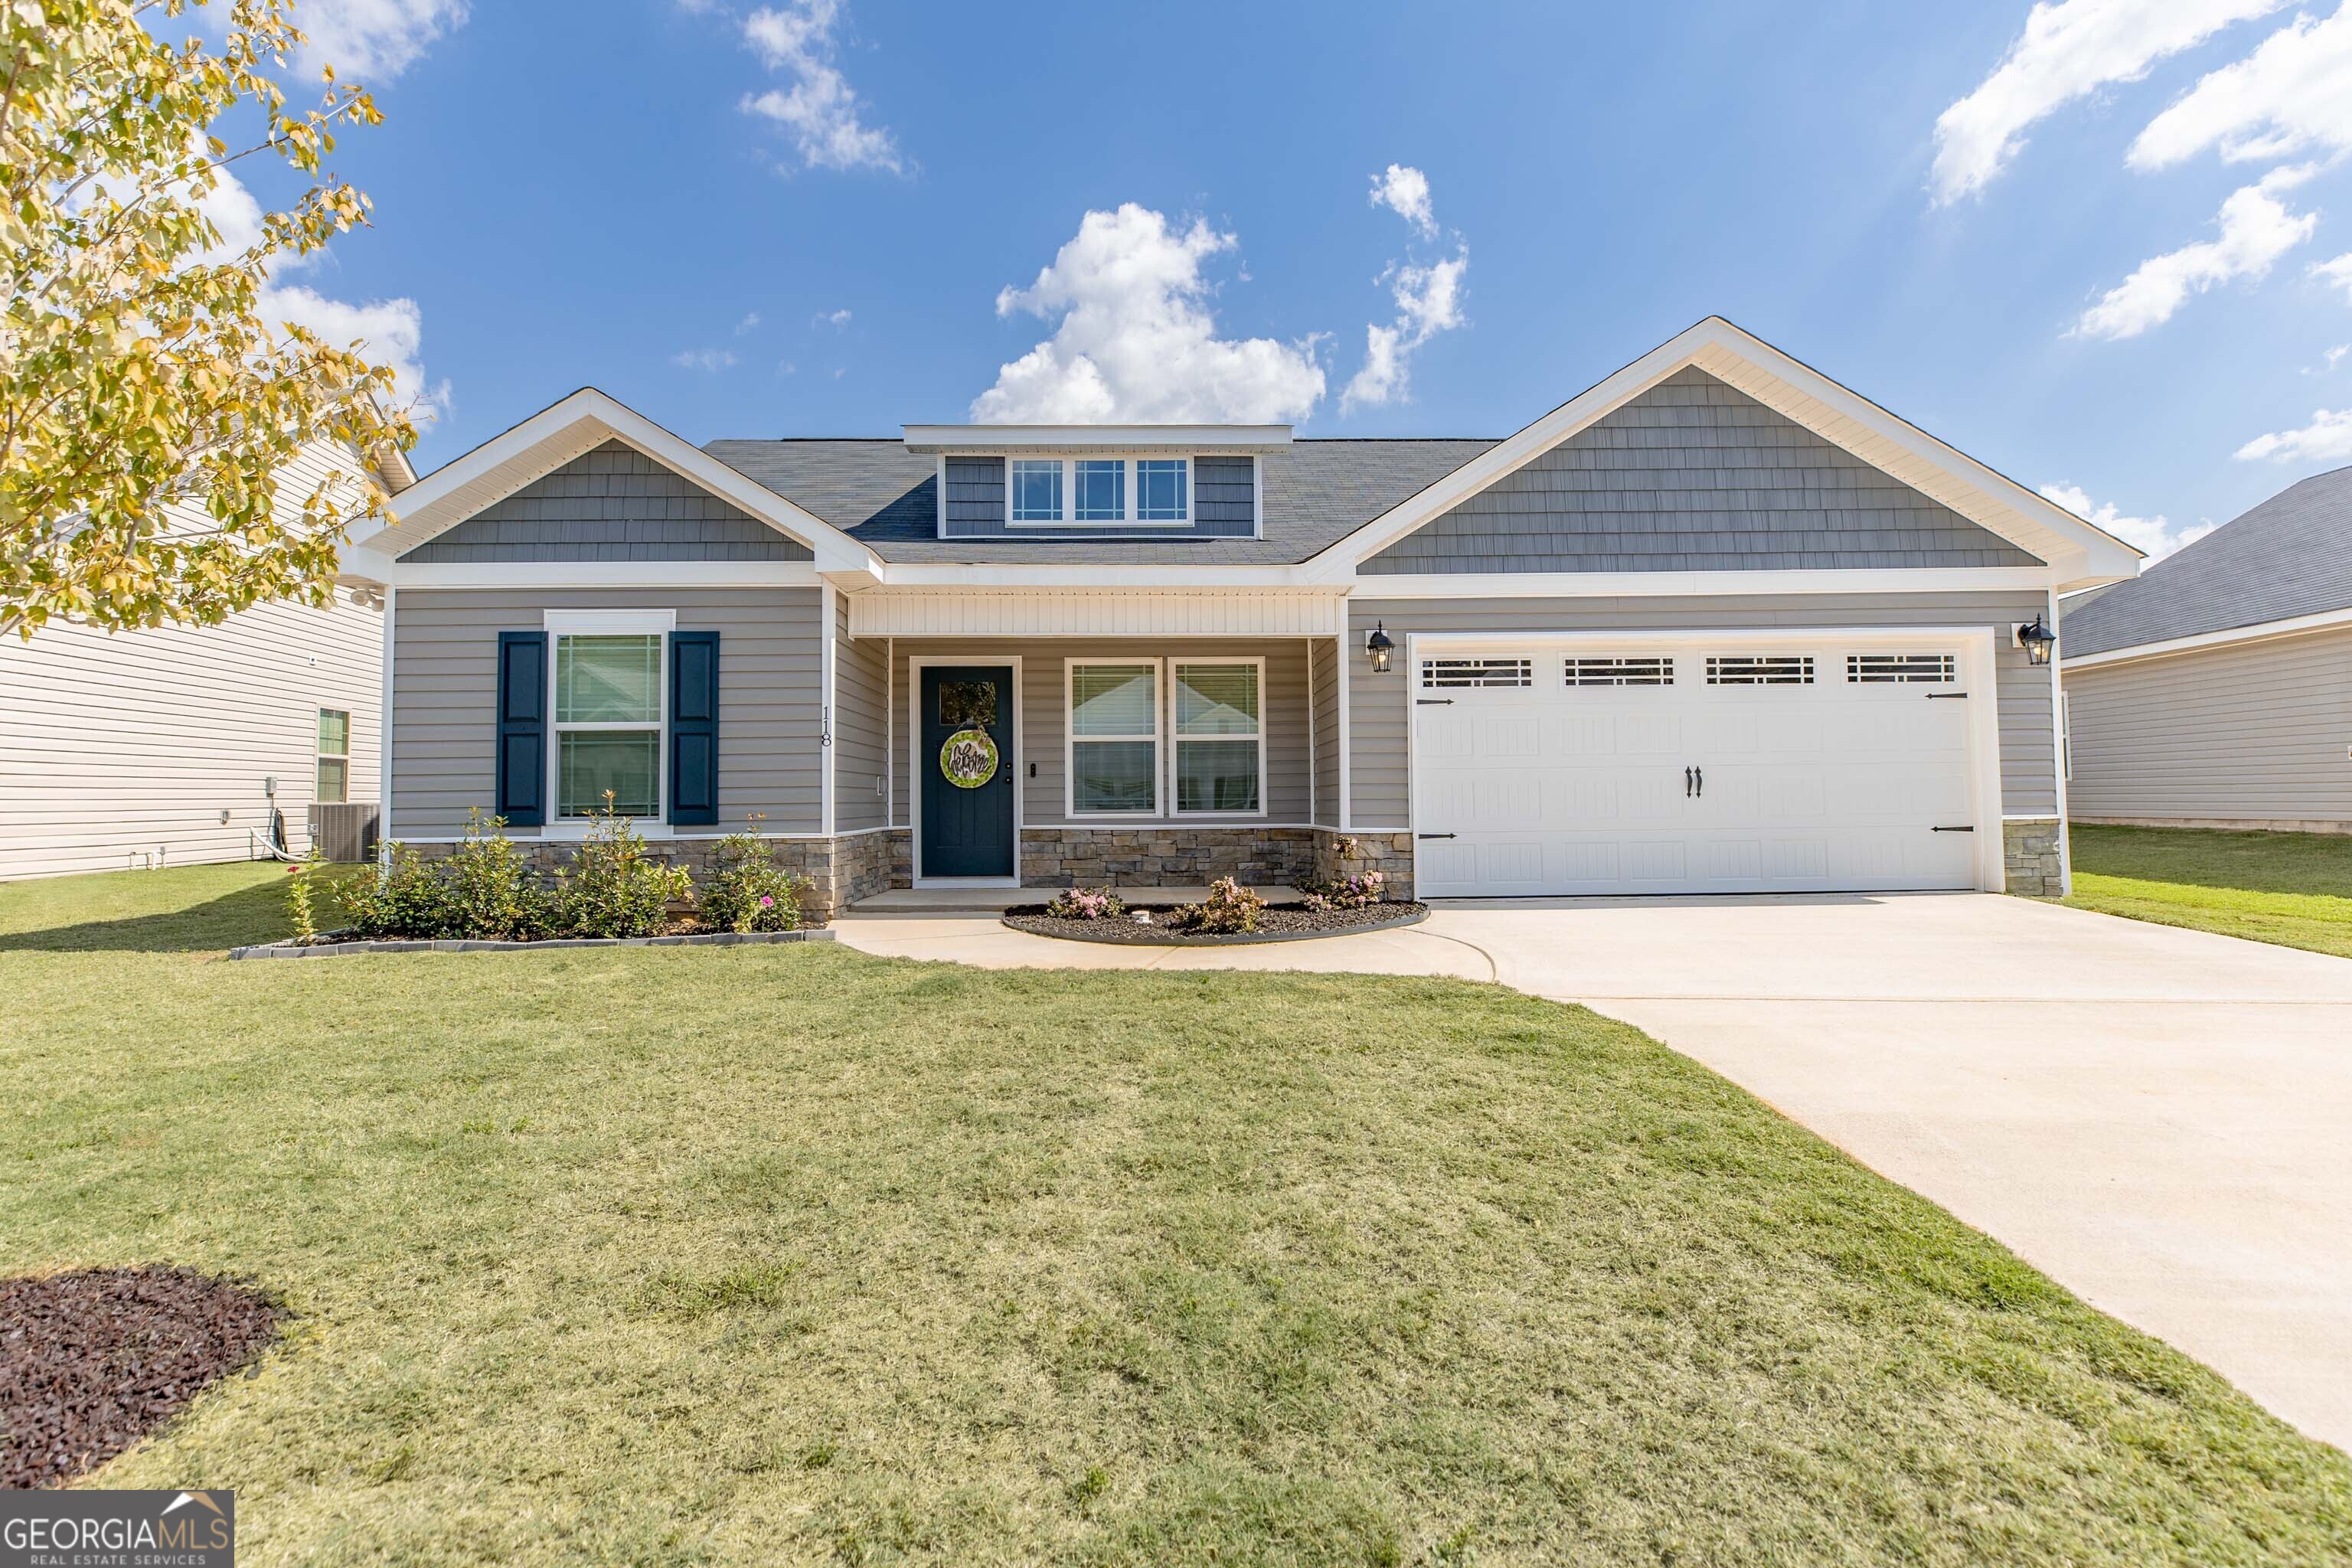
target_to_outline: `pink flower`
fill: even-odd
[[[773,896],[767,896],[763,895],[760,901],[761,908],[772,908],[774,903]]]

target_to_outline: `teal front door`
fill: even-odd
[[[919,719],[918,764],[921,810],[919,870],[924,878],[1011,878],[1014,873],[1015,761],[1013,736],[1013,668],[1009,665],[926,666],[918,683]]]

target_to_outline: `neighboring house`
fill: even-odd
[[[2352,832],[2352,467],[2305,479],[2127,582],[2063,605],[2063,644],[2074,816],[2077,820],[2180,826]]]
[[[381,745],[383,618],[369,590],[353,588],[329,609],[285,603],[260,605],[214,626],[173,626],[113,633],[54,621],[23,643],[12,636],[0,644],[0,879],[245,858],[270,842],[280,820],[291,853],[308,849],[308,811],[314,800],[375,800]],[[357,458],[320,442],[280,476],[281,494],[296,509],[331,472],[351,472]],[[388,489],[415,482],[404,459],[393,452],[377,468]]]
[[[1505,440],[1296,439],[1284,426],[908,426],[901,439],[684,441],[593,389],[575,394],[427,477],[403,499],[400,521],[346,552],[347,572],[384,590],[392,620],[387,837],[439,848],[490,810],[547,857],[581,837],[605,792],[688,859],[755,813],[814,879],[818,908],[908,882],[1196,884],[1226,873],[1265,883],[1376,867],[1423,896],[2063,887],[2053,668],[2031,666],[2015,628],[2053,616],[2056,593],[2130,575],[2137,552],[1721,320],[1708,319]]]

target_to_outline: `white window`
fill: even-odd
[[[1265,808],[1265,763],[1262,727],[1263,659],[1239,661],[1174,661],[1172,681],[1175,808],[1178,815],[1263,815]]]
[[[1160,815],[1159,660],[1067,664],[1066,772],[1068,814],[1073,816],[1155,816]]]
[[[316,769],[314,799],[320,803],[343,803],[349,800],[349,762],[351,733],[351,717],[348,711],[321,709],[317,713]]]
[[[1039,522],[1058,523],[1063,521],[1064,465],[1061,459],[1013,459],[1010,465],[1011,520],[1015,522]]]
[[[1191,523],[1191,458],[1016,458],[1008,460],[1007,521],[1010,525],[1103,527],[1187,525]]]
[[[625,816],[658,819],[661,810],[661,764],[665,714],[665,634],[652,630],[552,629],[555,798],[559,818],[581,819],[604,812],[608,803]]]

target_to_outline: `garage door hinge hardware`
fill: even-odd
[[[1926,694],[1928,700],[1965,700],[1969,694],[1964,691],[1959,692],[1932,692]]]
[[[1416,705],[1453,705],[1454,700],[1447,699],[1416,699]]]
[[[1931,831],[1938,833],[1951,832],[1967,833],[1972,833],[1977,829],[1972,826],[1937,826],[1932,827]]]
[[[1454,839],[1457,836],[1454,833],[1421,833],[1416,835],[1416,838],[1424,840],[1434,839]]]

